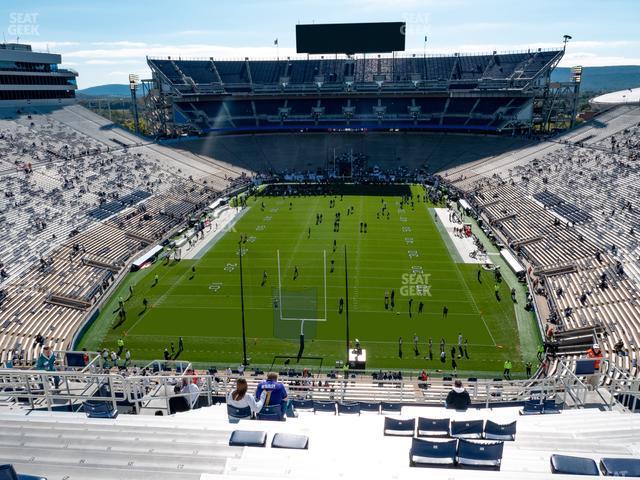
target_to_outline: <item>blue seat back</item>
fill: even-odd
[[[293,405],[296,410],[313,410],[314,406],[314,404],[313,400],[309,399],[296,399],[291,401]]]
[[[281,404],[275,405],[267,405],[263,406],[261,410],[257,414],[257,419],[259,420],[280,421],[284,420],[284,416]]]
[[[381,402],[381,411],[384,412],[388,412],[401,413],[401,410],[402,406],[400,403],[390,402]]]
[[[2,464],[4,465],[0,465],[0,480],[17,480],[18,478],[14,468],[11,464]]]
[[[543,403],[543,413],[560,413],[562,409],[562,404],[558,404],[554,399],[545,399]]]
[[[360,405],[357,403],[339,403],[337,404],[338,410],[338,414],[360,414]]]
[[[331,402],[323,401],[314,401],[313,403],[313,407],[314,413],[319,412],[329,412],[334,414],[336,413],[336,409],[335,402],[329,401]]]
[[[443,436],[448,436],[450,427],[450,418],[437,419],[433,419],[420,417],[418,418],[417,435],[420,436],[432,436],[436,435]]]
[[[450,433],[452,437],[463,438],[481,438],[483,431],[483,420],[463,420],[461,421],[451,421],[450,428]]]
[[[384,435],[392,435],[413,436],[415,429],[415,419],[396,419],[389,417],[385,417],[384,426]]]
[[[515,440],[516,430],[516,421],[508,424],[499,424],[494,422],[488,419],[485,424],[484,431],[484,438],[490,440],[496,440],[511,441]]]
[[[541,414],[543,409],[543,404],[537,400],[527,400],[525,403],[521,412],[524,415],[537,414]]]
[[[380,413],[380,403],[376,402],[368,402],[360,401],[362,402],[358,402],[360,407],[360,412],[371,412]]]
[[[608,476],[627,477],[640,477],[640,459],[618,458],[602,458],[600,462],[600,468],[603,474]]]
[[[499,467],[502,459],[504,444],[503,442],[476,442],[460,439],[458,445],[457,460],[460,465],[492,467]]]
[[[413,438],[410,452],[410,465],[421,464],[454,464],[456,458],[457,446],[457,440],[437,441],[432,441]]]
[[[83,403],[83,409],[89,418],[115,418],[117,415],[117,410],[115,410],[112,403],[107,401],[100,401],[88,400]]]
[[[244,419],[251,418],[252,415],[251,408],[248,406],[241,408],[235,407],[231,405],[227,404],[227,412],[228,416],[238,419]]]
[[[591,475],[598,476],[599,472],[596,464],[594,460],[590,458],[553,454],[550,458],[552,473],[572,475]]]

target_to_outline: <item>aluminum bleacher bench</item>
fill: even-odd
[[[276,433],[272,439],[271,448],[296,449],[308,449],[309,442],[309,438],[307,436],[303,435],[290,434]]]
[[[411,448],[409,454],[409,462],[410,466],[451,466],[455,465],[457,448],[457,440],[426,440],[413,438]]]
[[[420,417],[418,418],[417,433],[417,437],[426,436],[430,437],[437,436],[449,436],[450,428],[450,418],[436,419],[432,419]]]
[[[458,465],[472,467],[482,467],[500,469],[503,452],[504,442],[480,442],[461,439],[458,442],[457,461]]]
[[[386,436],[413,436],[415,429],[415,419],[396,419],[389,417],[385,417],[383,434]]]
[[[596,463],[593,459],[588,458],[553,454],[550,458],[550,461],[552,473],[556,474],[579,475],[589,475],[598,476],[599,472]]]
[[[616,458],[602,458],[600,461],[600,469],[603,475],[618,477],[640,477],[640,459]]]
[[[488,440],[514,441],[516,433],[516,421],[508,424],[498,424],[488,419],[485,424],[484,430],[483,437]]]
[[[262,431],[256,431],[234,430],[229,439],[229,446],[243,446],[264,447],[266,446],[267,436],[266,432]]]

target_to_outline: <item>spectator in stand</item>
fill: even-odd
[[[191,409],[196,408],[198,400],[200,394],[200,390],[198,386],[193,381],[193,377],[183,377],[183,385],[180,392],[187,395],[187,400]]]
[[[264,405],[270,406],[275,405],[280,405],[282,410],[282,415],[286,414],[289,417],[296,417],[293,407],[288,397],[288,393],[283,383],[278,382],[278,374],[274,372],[269,372],[267,375],[267,380],[260,382],[256,391],[256,398],[262,398],[262,393],[266,391],[266,396]]]
[[[55,363],[56,359],[55,354],[51,350],[49,346],[45,346],[42,351],[37,360],[36,366],[36,370],[43,370],[49,372],[56,371]],[[53,376],[54,386],[57,390],[60,381],[58,376]],[[40,388],[43,388],[42,383]]]
[[[469,406],[471,402],[470,397],[468,393],[463,386],[461,380],[455,380],[453,389],[448,393],[445,403],[445,407],[449,409],[466,410]]]
[[[600,360],[603,356],[598,343],[594,343],[592,347],[587,350],[587,355],[589,359],[594,359],[594,374],[589,376],[588,380],[591,385],[595,388],[599,385],[601,360]]]
[[[226,402],[227,404],[237,408],[243,408],[250,407],[252,414],[257,414],[262,408],[266,400],[267,392],[263,390],[258,401],[252,394],[247,393],[248,385],[245,378],[238,378],[236,382],[236,389],[226,394]]]

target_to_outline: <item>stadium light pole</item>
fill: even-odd
[[[245,323],[244,301],[243,282],[242,246],[242,237],[238,243],[239,249],[239,259],[240,281],[241,312],[242,335],[243,351],[243,365],[247,366],[246,338]]]
[[[346,329],[346,341],[347,361],[348,364],[348,359],[350,343],[349,338],[350,338],[349,327],[349,312],[348,289],[348,280],[347,257],[347,247],[345,244],[344,249],[345,273],[345,307]]]

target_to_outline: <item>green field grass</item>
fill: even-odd
[[[241,363],[242,356],[238,243],[241,234],[247,234],[243,258],[245,308],[248,356],[253,364],[270,364],[276,355],[297,355],[300,320],[280,320],[280,308],[285,316],[325,319],[305,322],[305,356],[323,357],[327,366],[345,357],[346,312],[339,313],[339,298],[345,298],[344,246],[348,252],[348,299],[351,339],[358,338],[368,353],[368,368],[451,370],[450,351],[460,331],[469,343],[469,359],[457,359],[458,370],[482,372],[501,371],[504,360],[511,359],[517,372],[524,369],[510,289],[504,281],[500,284],[501,302],[495,299],[493,274],[483,270],[481,284],[477,279],[478,266],[455,263],[434,219],[433,205],[417,201],[400,209],[401,196],[379,195],[310,196],[289,198],[262,196],[248,199],[248,207],[233,228],[197,259],[162,264],[128,275],[81,340],[79,347],[114,349],[117,338],[122,336],[135,359],[160,359],[164,349],[183,335],[185,347],[179,358],[214,365]],[[126,321],[117,326],[118,297],[125,297]],[[446,338],[447,363],[439,362],[439,338]],[[280,251],[283,298],[280,303],[276,251]],[[420,292],[404,290],[408,281],[419,284],[426,281],[429,285]],[[385,309],[384,294],[395,290],[395,308]],[[428,337],[433,338],[433,360],[426,359]],[[339,232],[334,232],[334,219],[337,211],[342,212]],[[326,320],[323,253],[327,256],[326,293]],[[419,335],[419,356],[414,355],[413,334]],[[390,214],[376,217],[385,201]],[[399,358],[398,337],[403,337],[403,356]],[[411,186],[414,196],[425,193],[421,187]],[[360,222],[367,222],[367,233],[360,233]],[[316,214],[322,213],[324,221],[316,226]],[[424,313],[416,313],[420,301],[424,302]],[[409,313],[409,298],[414,298],[411,317]],[[143,309],[142,298],[149,300],[149,308]],[[445,319],[442,312],[445,304],[450,312]],[[408,276],[417,269],[425,276]],[[268,275],[266,285],[262,285],[264,270]],[[129,285],[133,285],[133,295],[129,298]],[[336,208],[328,207],[335,198]],[[293,279],[296,266],[300,275]],[[154,287],[154,275],[160,278]],[[353,206],[353,214],[346,213]]]

